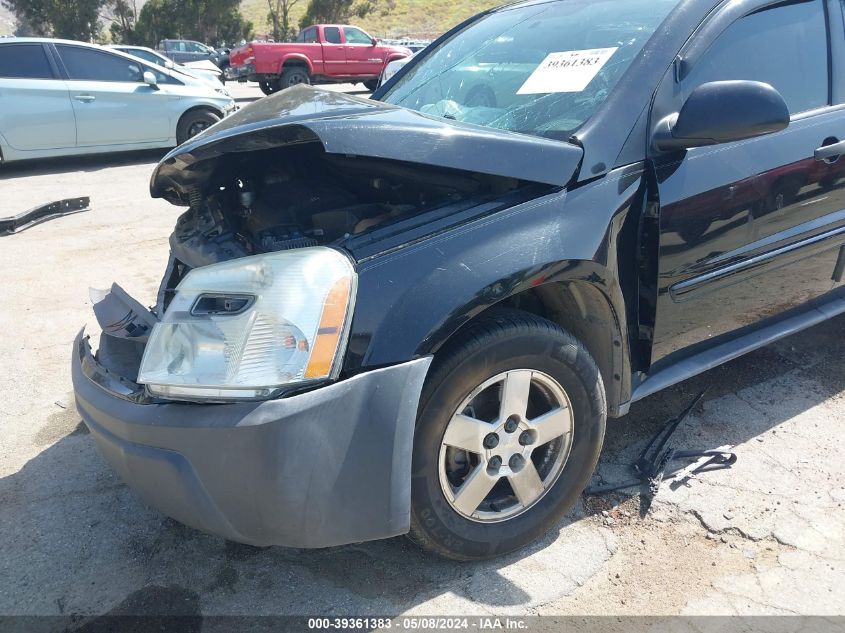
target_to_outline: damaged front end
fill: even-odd
[[[152,175],[151,194],[190,208],[179,220],[170,241],[173,258],[158,309],[167,309],[173,290],[188,270],[243,257],[317,246],[340,248],[359,260],[448,227],[450,219],[467,220],[563,187],[574,176],[583,152],[573,145],[436,119],[403,108],[301,86],[252,105],[166,157]]]
[[[91,290],[90,295],[95,315],[102,332],[96,356],[92,352],[88,336],[82,331],[77,341],[77,348],[74,353],[78,357],[85,376],[108,392],[128,401],[141,404],[150,401],[146,391],[137,381],[144,350],[154,327],[159,321],[152,312],[146,309],[117,284],[113,284],[110,290]]]
[[[310,88],[295,88],[250,105],[169,154],[152,174],[151,193],[187,208],[170,239],[171,257],[154,306],[147,310],[118,287],[91,295],[102,333],[96,354],[81,332],[74,351],[73,378],[78,409],[108,461],[151,505],[182,522],[236,541],[259,545],[320,547],[394,536],[408,531],[410,512],[410,465],[416,410],[432,357],[411,358],[364,372],[343,370],[348,341],[354,339],[353,320],[360,283],[372,283],[358,277],[360,264],[468,222],[564,188],[577,171],[583,151],[572,145],[432,118],[393,106]]]
[[[151,194],[189,208],[179,219],[170,240],[171,257],[152,312],[140,316],[123,292],[106,300],[120,303],[116,318],[132,313],[154,331],[150,349],[140,336],[111,336],[109,319],[100,322],[107,340],[100,354],[105,365],[125,380],[146,385],[146,396],[187,401],[224,401],[234,398],[267,399],[313,387],[341,377],[341,361],[355,299],[356,264],[462,223],[561,189],[574,176],[583,152],[573,145],[439,119],[391,105],[301,86],[252,105],[167,155],[151,178]],[[268,286],[260,277],[299,280],[297,291],[279,282],[273,292],[286,293],[283,307],[261,297]],[[326,279],[312,282],[315,271],[328,271]]]

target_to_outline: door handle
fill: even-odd
[[[75,101],[76,100],[84,103],[88,103],[92,102],[96,100],[96,97],[92,95],[78,95],[74,96]]]
[[[845,141],[841,141],[818,148],[814,151],[814,156],[816,160],[821,161],[829,160],[837,158],[845,154]]]

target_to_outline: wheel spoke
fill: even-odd
[[[454,505],[459,511],[468,516],[473,514],[481,503],[489,493],[498,480],[498,476],[491,476],[487,471],[486,465],[482,464],[475,468],[465,481],[455,493],[454,500]]]
[[[508,476],[510,484],[520,503],[524,506],[530,505],[541,495],[544,489],[542,481],[533,463],[529,459],[520,472]]]
[[[456,414],[452,419],[448,425],[443,440],[443,444],[475,453],[483,453],[483,441],[485,436],[491,432],[492,428],[490,424],[461,414]]]
[[[568,407],[564,406],[553,410],[539,417],[529,421],[529,426],[533,428],[537,433],[536,446],[541,446],[570,432],[571,430],[571,413]]]
[[[533,372],[528,370],[509,371],[504,380],[502,390],[500,410],[500,420],[504,421],[509,417],[515,415],[524,420],[526,416],[530,389]]]

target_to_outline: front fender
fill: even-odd
[[[226,114],[223,105],[219,102],[212,99],[200,98],[189,98],[182,102],[183,108],[181,116],[185,113],[191,110],[202,109],[208,109],[213,111],[222,118],[225,118]]]
[[[607,385],[610,406],[626,403],[630,392],[632,336],[628,324],[636,319],[637,281],[628,279],[631,270],[636,271],[635,250],[639,210],[636,205],[644,186],[641,166],[623,169],[593,184],[569,192],[559,191],[447,230],[359,264],[359,291],[345,366],[348,373],[395,364],[434,353],[464,324],[496,304],[532,288],[571,281],[589,285],[606,305],[605,318],[584,327],[614,328],[609,337],[613,349],[607,359],[615,385]]]
[[[613,305],[622,301],[618,282],[601,259],[605,230],[597,225],[585,227],[579,217],[561,212],[567,194],[557,193],[476,221],[363,264],[359,267],[359,294],[350,343],[348,363],[350,369],[389,365],[436,352],[450,336],[469,320],[507,298],[537,286],[564,281],[583,281],[598,287]],[[614,311],[624,316],[624,310],[616,304]]]

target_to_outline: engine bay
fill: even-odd
[[[190,210],[180,217],[171,239],[173,257],[190,269],[251,255],[322,245],[341,244],[346,240],[458,202],[474,200],[484,201],[516,190],[526,184],[520,180],[382,159],[326,154],[319,142],[253,152],[225,154],[218,158],[210,177],[201,190],[192,195]]]

